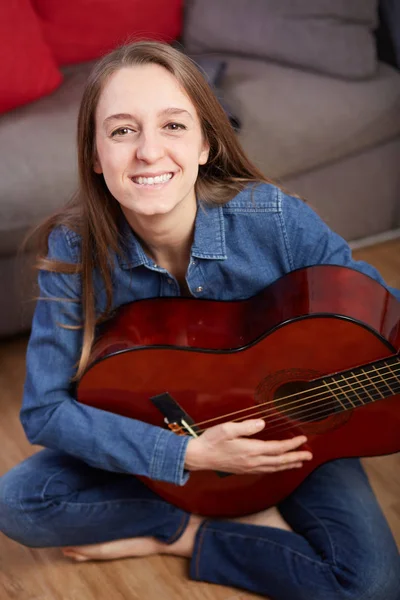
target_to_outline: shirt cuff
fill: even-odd
[[[149,477],[155,480],[166,481],[182,487],[188,480],[191,472],[184,467],[187,446],[192,437],[187,435],[180,436],[172,432],[161,430],[156,440],[149,471]]]

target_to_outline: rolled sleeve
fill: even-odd
[[[171,432],[171,436],[161,435],[167,432],[160,431],[155,444],[153,455],[149,471],[149,477],[156,480],[163,479],[179,485],[184,485],[189,478],[189,471],[184,469],[185,460],[187,445],[190,440],[190,436],[179,436]]]

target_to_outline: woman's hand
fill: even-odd
[[[198,437],[190,440],[187,447],[185,462],[185,468],[189,470],[214,470],[237,474],[251,474],[270,473],[288,469],[302,467],[303,461],[312,459],[312,454],[307,451],[294,451],[308,440],[305,436],[299,436],[289,439],[278,441],[267,441],[256,439],[248,439],[244,436],[253,435],[261,431],[265,426],[265,421],[256,419],[237,422],[229,422],[211,427]]]

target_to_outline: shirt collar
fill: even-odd
[[[195,226],[195,236],[191,251],[191,255],[197,258],[222,260],[227,259],[226,251],[225,232],[225,226],[222,206],[211,206],[198,202]],[[137,237],[123,215],[122,214],[120,228],[121,238],[122,254],[117,258],[121,268],[127,269],[134,268],[141,265],[150,266],[154,266],[151,260],[144,251]]]

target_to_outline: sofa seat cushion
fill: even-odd
[[[76,146],[76,127],[79,104],[87,78],[93,63],[86,63],[64,69],[64,83],[52,94],[33,103],[0,116],[0,146],[3,150],[0,165],[0,178],[2,183],[0,194],[0,256],[13,254],[19,246],[29,228],[43,219],[67,201],[75,190],[77,185]]]
[[[263,60],[212,54],[227,61],[227,69],[221,85],[223,95],[229,102],[231,108],[241,121],[242,127],[239,137],[249,156],[268,177],[279,178],[293,176],[340,159],[393,138],[400,134],[400,73],[393,68],[380,62],[377,76],[371,80],[357,81],[346,81],[278,65]]]

